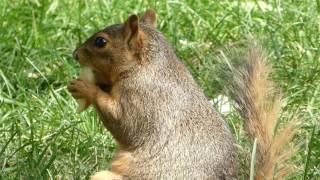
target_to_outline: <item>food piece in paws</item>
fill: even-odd
[[[79,78],[83,80],[91,83],[95,83],[95,78],[93,73],[90,67],[86,66],[82,66],[80,72]],[[85,110],[89,107],[90,103],[88,100],[84,99],[78,99],[76,100],[78,104],[77,112],[80,113]]]

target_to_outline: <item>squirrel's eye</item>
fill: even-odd
[[[106,46],[107,42],[108,42],[105,38],[101,37],[97,37],[95,40],[95,46],[99,48],[101,48],[105,46]]]

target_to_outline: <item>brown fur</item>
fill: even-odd
[[[255,179],[283,179],[285,176],[290,174],[292,166],[283,164],[294,154],[294,149],[284,148],[291,140],[295,133],[294,123],[288,124],[282,131],[278,131],[277,134],[274,134],[281,110],[281,94],[275,90],[273,82],[269,80],[270,71],[271,69],[266,63],[266,55],[259,47],[252,47],[244,58],[243,67],[239,69],[233,69],[230,73],[233,77],[229,85],[226,89],[228,95],[237,103],[237,108],[242,116],[245,120],[245,124],[248,134],[252,140],[257,139],[257,167]]]
[[[125,175],[128,174],[127,172],[129,169],[130,162],[134,161],[132,154],[130,152],[122,150],[120,150],[115,157],[112,163],[111,171],[117,173],[117,174],[121,174]]]
[[[94,35],[90,38],[75,51],[74,55],[80,64],[91,67],[95,75],[96,84],[92,84],[79,80],[72,81],[69,90],[74,97],[88,98],[99,114],[104,125],[112,134],[119,144],[120,148],[116,157],[112,164],[112,173],[119,174],[125,179],[181,179],[185,178],[196,179],[235,179],[237,167],[236,158],[236,153],[232,136],[226,124],[220,115],[214,110],[201,89],[196,83],[187,69],[177,57],[172,49],[160,32],[155,29],[156,21],[156,14],[152,11],[148,11],[140,20],[136,15],[131,15],[124,24],[110,26]],[[94,45],[95,39],[99,36],[108,40],[107,45],[99,48]],[[102,90],[105,85],[112,86],[109,91]]]
[[[75,57],[81,65],[89,66],[94,73],[96,85],[80,80],[73,80],[68,88],[74,97],[88,99],[95,107],[104,125],[112,134],[119,144],[120,148],[112,165],[111,172],[104,172],[107,178],[113,178],[109,174],[126,179],[237,179],[237,155],[233,138],[224,120],[213,108],[200,88],[184,65],[176,56],[173,50],[161,33],[156,30],[156,14],[152,11],[147,11],[140,21],[138,16],[134,15],[130,16],[124,24],[113,25],[95,34],[80,46],[74,53]],[[275,141],[272,137],[280,106],[276,103],[265,103],[269,96],[269,81],[265,78],[268,71],[261,61],[250,61],[244,78],[238,93],[235,91],[233,95],[243,115],[248,119],[247,128],[250,135],[258,138],[259,170],[257,178],[273,174],[274,160],[279,154],[276,147],[270,150],[270,146],[275,146],[289,140],[280,135],[281,142]],[[97,47],[93,44],[98,36],[107,39],[108,43],[102,47]],[[249,59],[260,59],[259,54],[250,54]],[[109,86],[109,91],[103,88]]]

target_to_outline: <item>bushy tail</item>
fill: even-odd
[[[258,47],[251,47],[243,58],[236,57],[236,59],[240,59],[243,61],[238,63],[239,67],[236,68],[229,64],[230,77],[226,87],[226,92],[235,103],[237,109],[245,120],[245,127],[249,136],[253,142],[256,138],[257,145],[256,154],[256,162],[255,179],[282,179],[291,173],[291,166],[285,163],[295,152],[294,148],[287,148],[288,143],[290,142],[295,133],[295,126],[290,122],[280,131],[275,132],[281,110],[281,94],[274,87],[274,85],[269,76],[271,69],[266,63],[266,55],[262,49]]]

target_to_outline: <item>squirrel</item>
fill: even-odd
[[[68,89],[75,99],[85,99],[87,103],[84,109],[91,105],[95,108],[103,124],[112,135],[118,144],[119,148],[111,165],[111,171],[102,171],[91,176],[91,180],[112,179],[238,179],[238,156],[234,138],[227,124],[222,117],[212,106],[205,95],[184,64],[179,60],[174,51],[161,32],[156,29],[157,21],[156,13],[152,10],[147,10],[143,16],[132,15],[122,24],[112,25],[94,34],[73,52],[73,56],[81,66],[90,68],[94,77],[94,83],[79,79],[70,82]],[[253,52],[248,58],[248,65],[238,75],[243,81],[237,80],[234,87],[226,91],[238,105],[238,108],[245,119],[250,138],[257,138],[258,169],[256,175],[256,179],[271,179],[274,175],[275,164],[272,160],[280,154],[271,148],[273,131],[277,120],[278,111],[260,109],[255,106],[257,102],[265,100],[267,91],[264,83],[268,84],[266,79],[259,84],[260,80],[257,76],[263,75],[263,79],[269,73],[264,70],[264,65],[258,52]],[[265,128],[266,122],[273,117],[272,125]],[[279,108],[279,101],[275,100],[273,104],[275,108]],[[256,90],[263,94],[255,94]],[[271,117],[263,113],[271,113]]]

